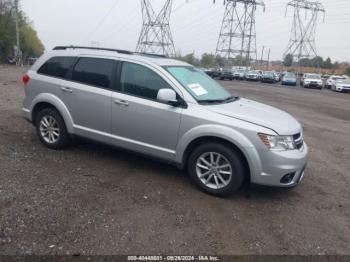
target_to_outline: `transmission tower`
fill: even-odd
[[[240,56],[242,65],[244,64],[249,65],[252,58],[257,60],[256,39],[255,12],[258,5],[263,7],[265,12],[265,6],[264,2],[256,0],[226,0],[224,16],[218,41],[216,50],[216,54],[228,59],[235,58],[236,56]]]
[[[303,58],[312,58],[317,56],[316,46],[315,39],[319,12],[323,14],[323,22],[325,18],[325,10],[323,6],[320,2],[309,1],[303,0],[294,0],[289,2],[288,3],[286,9],[286,15],[289,7],[294,8],[294,14],[293,23],[292,27],[290,40],[286,50],[283,56],[284,57],[290,54],[294,57],[296,62]]]
[[[136,52],[165,55],[168,56],[175,56],[175,50],[174,43],[171,32],[170,27],[170,19],[172,7],[173,0],[166,0],[164,5],[158,14],[156,14],[149,0],[141,0],[142,12],[143,24],[140,36],[137,45]]]

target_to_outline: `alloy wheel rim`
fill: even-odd
[[[221,189],[227,186],[231,182],[233,174],[232,167],[230,163],[225,156],[219,153],[215,152],[208,152],[203,154],[197,159],[196,166],[196,172],[197,176],[202,183],[207,187],[214,189]]]
[[[59,139],[60,135],[60,129],[57,121],[54,117],[50,116],[45,116],[41,119],[40,124],[40,133],[45,142],[52,144],[56,143]]]

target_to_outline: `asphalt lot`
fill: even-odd
[[[303,182],[295,189],[289,190],[255,187],[246,187],[232,197],[225,199],[216,198],[200,192],[189,181],[184,172],[173,167],[122,151],[83,140],[75,141],[73,146],[65,151],[51,151],[42,146],[36,136],[33,126],[21,117],[21,104],[24,93],[19,80],[24,69],[0,66],[0,254],[104,254],[289,254],[350,254],[350,94],[341,94],[326,90],[307,90],[300,88],[282,88],[279,84],[275,85],[236,81],[222,82],[232,93],[280,108],[294,115],[305,127],[305,139],[310,148],[310,160]]]

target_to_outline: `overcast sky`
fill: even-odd
[[[21,5],[37,31],[47,50],[58,45],[91,45],[91,42],[99,42],[100,46],[131,50],[135,49],[142,23],[141,0],[22,0]],[[181,50],[182,54],[193,52],[198,56],[205,52],[215,52],[216,45],[224,11],[223,0],[216,0],[215,6],[212,0],[189,0],[187,4],[185,0],[174,0],[171,27],[177,51]],[[327,12],[324,24],[321,18],[317,30],[316,45],[319,55],[326,57],[330,56],[332,60],[345,61],[350,61],[350,0],[321,0]],[[266,12],[264,13],[262,8],[258,8],[256,18],[258,55],[260,55],[262,47],[271,48],[271,58],[280,60],[289,40],[292,23],[292,11],[291,8],[285,18],[285,6],[288,0],[265,0]],[[155,10],[159,10],[164,0],[153,0]]]

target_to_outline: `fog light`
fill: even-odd
[[[296,173],[294,172],[295,173],[290,173],[284,176],[280,181],[282,184],[288,184],[292,181],[295,176]]]

